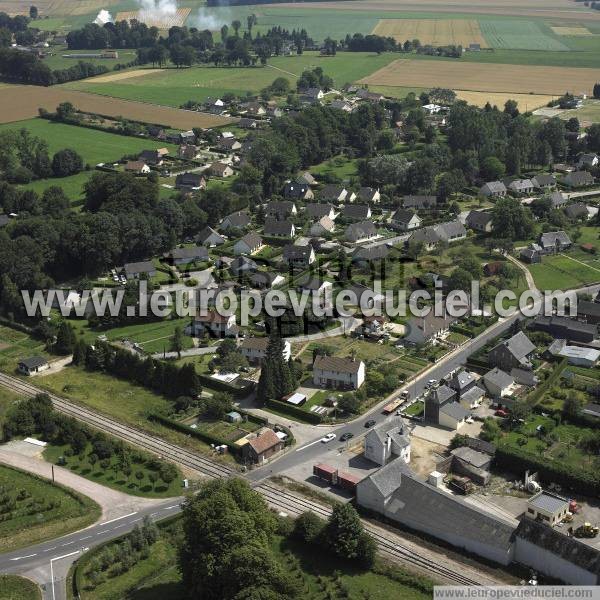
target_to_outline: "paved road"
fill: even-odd
[[[147,516],[153,519],[161,519],[175,514],[179,511],[182,498],[168,500],[154,506],[135,512],[114,520],[104,521],[80,531],[52,540],[22,549],[0,555],[0,573],[26,573],[43,587],[44,597],[59,600],[65,597],[64,577],[70,566],[83,552],[131,530]],[[52,588],[51,571],[55,576],[54,594]],[[51,558],[53,563],[51,569]]]
[[[178,510],[178,504],[171,500],[159,506],[127,516],[117,521],[103,523],[56,540],[11,553],[0,555],[0,572],[26,573],[40,581],[50,583],[43,564],[49,565],[50,559],[60,557],[83,548],[89,548],[129,530],[147,514],[157,517],[173,514]],[[227,469],[193,453],[140,432],[132,433],[132,428],[113,423],[108,419],[99,415],[90,416],[88,410],[72,405],[54,396],[53,401],[61,406],[64,412],[73,411],[73,415],[84,420],[95,419],[98,427],[111,423],[110,433],[131,441],[131,434],[142,447],[156,445],[160,453],[173,460],[168,454],[172,447],[182,461],[192,461],[198,470],[218,476],[227,476]],[[463,364],[468,356],[505,331],[522,316],[516,311],[510,316],[499,321],[475,339],[462,346],[398,391],[409,389],[412,398],[422,394],[428,379],[440,379],[450,371]],[[340,442],[325,444],[320,442],[320,435],[313,440],[290,452],[271,464],[250,472],[246,476],[260,492],[266,478],[285,471],[301,463],[325,460],[329,452],[337,452]],[[338,426],[337,434],[348,431],[357,436],[366,433],[365,422],[370,419],[380,422],[387,418],[380,413],[383,402],[351,423]],[[600,285],[592,285],[577,291],[596,293]],[[0,380],[0,385],[11,386],[10,379],[3,376]],[[298,496],[289,496],[300,505],[307,501]],[[69,556],[65,561],[74,560],[78,556]]]

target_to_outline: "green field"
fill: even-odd
[[[199,440],[162,426],[147,418],[149,413],[169,413],[171,406],[167,399],[143,388],[99,372],[89,372],[71,365],[58,373],[37,378],[36,385],[112,417],[123,423],[129,424],[159,436],[169,441],[194,450],[204,452],[210,450],[209,446]],[[230,458],[225,455],[225,461]]]
[[[545,27],[541,22],[522,20],[508,19],[504,20],[500,19],[480,19],[480,29],[491,48],[548,51],[570,51],[569,47],[560,41],[559,37],[554,35],[549,28]]]
[[[537,264],[527,265],[534,278],[537,287],[541,290],[563,290],[581,287],[585,285],[596,283],[600,280],[600,266],[593,267],[576,261],[566,255],[558,255],[554,256],[547,256],[543,258],[541,263]]]
[[[42,596],[41,591],[37,585],[31,580],[15,575],[0,575],[0,600],[41,600]]]
[[[90,499],[43,479],[6,466],[0,466],[0,551],[4,552],[58,537],[83,528],[95,522],[100,517],[100,507]]]
[[[73,66],[82,61],[96,65],[104,66],[111,71],[116,64],[126,64],[135,60],[136,56],[136,51],[131,49],[118,50],[118,59],[110,58],[68,58],[68,55],[74,54],[97,53],[101,50],[70,50],[66,47],[54,47],[51,49],[52,55],[47,57],[44,61],[51,69],[65,69]]]
[[[71,201],[71,206],[75,208],[80,207],[83,202],[83,187],[92,175],[94,171],[85,171],[68,177],[60,178],[50,178],[37,180],[22,186],[22,189],[31,189],[41,195],[48,188],[54,186],[58,186],[62,188],[65,194]]]
[[[99,331],[90,330],[86,320],[74,320],[70,321],[79,336],[91,344],[101,334],[106,336],[109,341],[120,341],[126,339],[139,344],[144,351],[151,354],[170,350],[170,340],[176,327],[184,328],[189,323],[189,319],[178,319],[153,322],[149,321],[143,323]],[[184,336],[184,349],[193,348],[191,336]]]
[[[92,463],[89,458],[93,452],[90,444],[83,452],[83,459],[78,456],[67,456],[64,451],[69,448],[69,444],[62,446],[48,446],[44,452],[44,458],[49,462],[61,465],[79,475],[97,483],[117,490],[127,494],[153,498],[164,498],[180,496],[182,492],[182,478],[179,474],[169,485],[159,479],[155,482],[151,481],[150,476],[152,471],[145,462],[135,462],[129,475],[122,472],[119,467],[119,459],[115,454],[110,460],[109,468],[104,468],[98,462]],[[139,455],[149,459],[149,455]],[[60,462],[60,456],[64,462]],[[136,476],[141,473],[141,477]]]
[[[147,140],[100,131],[88,128],[52,122],[45,119],[37,118],[28,120],[0,125],[0,131],[12,129],[26,128],[30,133],[47,141],[50,154],[65,148],[70,148],[78,152],[83,158],[85,163],[92,165],[102,162],[109,162],[118,160],[125,155],[136,154],[145,149],[168,147],[172,153],[177,149],[174,145],[151,140]],[[53,179],[59,186],[61,179]]]
[[[8,372],[13,372],[16,368],[17,364],[20,359],[38,355],[49,357],[48,353],[46,352],[44,343],[29,336],[28,334],[0,325],[0,370]]]
[[[22,397],[8,389],[4,387],[0,387],[0,431],[1,431],[4,420],[5,415],[7,410],[15,403],[19,401]]]
[[[229,92],[243,96],[248,92],[257,92],[269,85],[278,77],[286,77],[295,88],[295,79],[306,69],[321,66],[326,73],[333,77],[336,86],[340,87],[349,82],[357,80],[381,68],[398,57],[394,54],[377,55],[368,53],[340,53],[333,57],[321,57],[317,52],[307,52],[300,56],[276,57],[269,59],[269,65],[265,67],[230,67],[196,66],[185,69],[168,68],[160,72],[114,82],[94,83],[94,79],[66,84],[70,88],[127,99],[139,100],[172,106],[179,106],[189,100],[202,101],[209,97],[217,97]]]

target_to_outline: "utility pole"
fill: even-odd
[[[55,480],[54,469],[54,465],[51,465],[52,477],[52,481],[54,484]]]

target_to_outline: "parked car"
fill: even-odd
[[[507,411],[506,411],[502,409],[498,409],[494,414],[499,417],[505,418],[509,416]]]
[[[373,419],[369,419],[371,420],[366,421],[364,426],[367,428],[373,427],[376,423],[377,422]]]
[[[323,443],[327,443],[335,439],[336,438],[336,434],[332,433],[327,433],[320,441]]]
[[[340,441],[346,441],[354,437],[354,434],[350,432],[344,432],[340,437]]]

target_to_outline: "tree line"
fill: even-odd
[[[173,363],[153,359],[152,357],[143,357],[129,350],[117,347],[107,342],[98,341],[92,346],[80,340],[75,345],[73,351],[73,363],[78,366],[83,366],[88,370],[108,373],[119,378],[127,380],[163,395],[173,400],[182,397],[197,398],[201,391],[201,386],[193,363],[178,366]]]
[[[86,78],[108,72],[108,68],[102,65],[95,65],[89,62],[79,61],[74,65],[66,69],[53,70],[40,58],[35,53],[14,48],[0,48],[0,77],[16,82],[36,85],[47,86]]]

